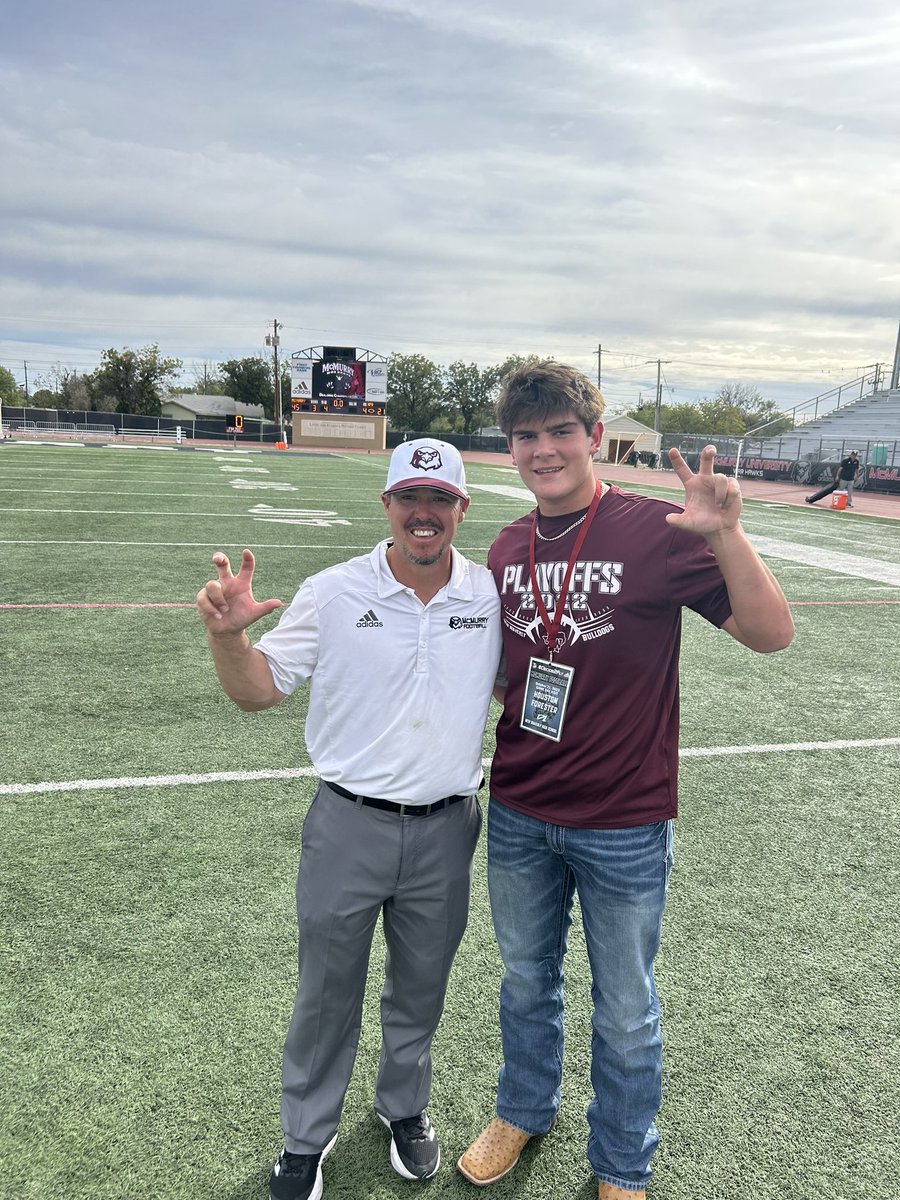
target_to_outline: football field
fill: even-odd
[[[281,1138],[278,1122],[279,1059],[296,977],[294,889],[300,826],[316,784],[303,741],[305,688],[274,711],[244,715],[220,693],[193,598],[212,573],[211,554],[254,549],[256,598],[289,601],[304,576],[368,549],[388,532],[380,498],[388,460],[380,455],[13,443],[0,447],[0,674],[3,702],[0,780],[0,1200],[262,1200]],[[682,759],[676,860],[657,971],[665,1042],[665,1094],[651,1200],[834,1200],[900,1194],[896,1125],[900,1096],[898,949],[900,746],[900,524],[889,520],[747,500],[743,523],[787,592],[798,631],[790,649],[758,657],[687,612],[682,649]],[[443,1145],[443,1167],[422,1194],[471,1200],[480,1193],[455,1173],[455,1159],[491,1116],[500,1055],[497,1010],[500,969],[488,912],[483,837],[477,857],[471,922],[456,962],[437,1043],[431,1115]],[[495,1200],[593,1200],[597,1193],[586,1160],[591,985],[577,919],[567,961],[567,1039],[563,1106],[553,1132],[528,1146],[516,1171],[488,1191]],[[386,1132],[371,1112],[384,944],[376,934],[359,1056],[336,1147],[324,1167],[326,1199],[409,1197],[415,1188],[390,1170]],[[499,527],[532,507],[507,457],[466,466],[473,500],[455,545],[480,563]],[[488,777],[493,744],[494,706],[483,746]],[[359,698],[363,732],[375,695]],[[654,493],[678,499],[679,486]]]

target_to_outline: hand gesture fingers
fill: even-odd
[[[695,474],[688,465],[677,448],[672,447],[668,452],[669,457],[675,472],[683,484],[691,479],[696,478]],[[700,457],[697,475],[706,476],[712,476],[717,450],[714,445],[710,444],[703,448]]]
[[[245,548],[242,552],[240,565],[236,577],[232,573],[230,562],[227,556],[221,552],[214,553],[212,561],[216,568],[219,579],[223,581],[234,579],[240,581],[250,588],[255,567],[255,557],[249,549]]]
[[[701,452],[698,474],[703,475],[712,475],[717,451],[716,446],[708,443]]]
[[[218,581],[222,583],[229,579],[233,578],[230,561],[227,555],[221,552],[217,552],[212,557],[212,562],[216,569]]]
[[[668,451],[668,455],[672,464],[675,473],[682,483],[686,483],[689,479],[693,478],[693,472],[686,462],[677,448],[673,447]]]
[[[709,444],[701,451],[697,473],[693,472],[678,450],[673,448],[669,453],[670,461],[685,490],[684,512],[669,514],[666,519],[669,524],[688,530],[707,535],[734,527],[738,521],[741,509],[740,489],[736,481],[714,470],[716,446]]]
[[[241,562],[237,575],[233,574],[228,556],[221,552],[214,553],[212,561],[218,578],[209,581],[197,595],[197,605],[200,616],[211,632],[228,633],[240,631],[281,606],[281,601],[274,599],[259,603],[255,600],[252,593],[252,579],[255,566],[254,556],[248,548],[242,552]]]

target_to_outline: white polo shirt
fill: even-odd
[[[312,679],[305,737],[309,754],[320,776],[355,793],[399,802],[427,804],[448,795],[473,793],[480,785],[482,740],[501,651],[499,601],[491,572],[469,561],[451,547],[451,578],[427,605],[394,577],[386,561],[387,539],[367,553],[305,579],[277,626],[256,643],[269,662],[276,688],[288,695],[304,680]]]

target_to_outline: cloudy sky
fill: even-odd
[[[489,364],[512,353],[552,355],[595,374],[602,345],[602,386],[614,410],[655,392],[659,359],[667,399],[694,401],[728,381],[747,381],[784,405],[854,378],[863,366],[893,360],[900,308],[900,12],[892,0],[519,0],[152,0],[30,0],[7,11],[0,50],[0,362],[31,384],[55,364],[91,370],[104,348],[158,344],[164,354],[184,359],[186,383],[206,364],[261,352],[273,318],[283,323],[282,353],[326,343]]]

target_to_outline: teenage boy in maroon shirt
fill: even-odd
[[[483,1187],[510,1172],[528,1138],[548,1132],[559,1108],[563,1044],[563,965],[575,891],[579,895],[594,1001],[588,1159],[598,1182],[598,1200],[643,1200],[658,1137],[655,1120],[661,1101],[661,1034],[653,969],[672,859],[678,760],[678,664],[682,606],[687,606],[752,650],[767,653],[786,648],[793,636],[793,620],[779,584],[754,550],[740,525],[741,497],[737,481],[713,472],[715,447],[706,446],[695,475],[676,449],[669,456],[686,493],[683,506],[630,493],[595,480],[592,460],[601,443],[603,396],[585,375],[558,362],[531,362],[509,375],[502,388],[496,412],[521,478],[537,499],[537,509],[501,531],[487,558],[500,594],[508,677],[491,776],[488,864],[492,916],[505,970],[499,1007],[504,1060],[499,1076],[496,1117],[458,1161],[463,1176]]]

